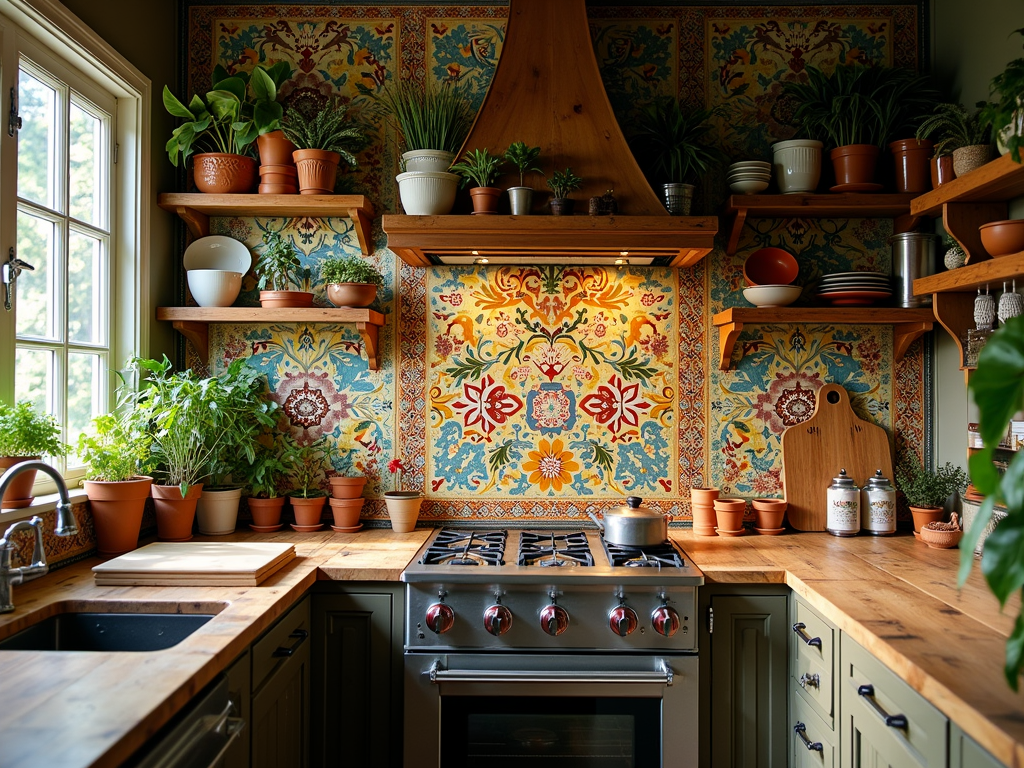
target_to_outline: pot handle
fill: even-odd
[[[593,512],[588,510],[586,513],[594,522],[597,526],[599,530],[603,533],[605,529],[603,521],[596,516]]]

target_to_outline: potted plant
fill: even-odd
[[[120,414],[109,414],[93,417],[90,430],[79,435],[77,454],[88,467],[84,488],[88,497],[97,540],[97,551],[104,556],[118,556],[137,547],[146,500],[149,496],[153,478],[139,473],[149,460],[151,438],[130,415],[121,410]]]
[[[526,215],[530,214],[532,204],[533,188],[525,185],[525,174],[532,172],[540,173],[541,169],[535,165],[540,153],[540,147],[528,147],[525,142],[519,141],[511,144],[504,153],[504,158],[515,167],[519,175],[519,185],[508,189],[509,198],[512,215]]]
[[[253,522],[250,527],[259,532],[269,532],[281,528],[280,520],[285,498],[281,492],[290,467],[284,462],[283,457],[290,455],[295,447],[290,432],[276,438],[268,429],[256,440],[252,461],[239,462],[232,475],[242,481],[249,494],[247,502]]]
[[[323,477],[326,460],[326,438],[322,437],[306,445],[298,445],[283,457],[285,463],[289,465],[292,488],[287,497],[292,506],[296,522],[292,527],[298,531],[309,531],[318,530],[322,527],[321,518],[327,493],[318,486]]]
[[[292,290],[289,286],[297,283],[296,278],[301,266],[297,251],[290,239],[285,239],[280,232],[267,230],[262,237],[264,247],[254,267],[254,272],[257,278],[257,286],[260,290],[260,305],[267,308],[310,307],[313,302],[313,293],[308,291]]]
[[[375,299],[378,287],[383,283],[382,275],[372,263],[365,259],[357,256],[328,258],[322,261],[319,268],[320,279],[326,286],[327,297],[336,307],[369,307]]]
[[[996,138],[999,151],[1003,154],[1010,153],[1014,162],[1021,163],[1020,147],[1024,144],[1024,58],[1017,58],[1007,64],[1003,72],[993,78],[990,83],[990,97],[995,99],[982,106],[982,121],[992,128],[992,133]],[[1024,27],[1010,33],[1024,36]]]
[[[960,103],[940,103],[935,106],[931,115],[920,124],[917,131],[917,138],[936,137],[934,153],[937,158],[952,154],[952,166],[955,176],[961,176],[985,164],[991,159],[990,126],[984,121],[980,110],[971,112]]]
[[[225,194],[250,192],[255,185],[257,165],[255,159],[244,154],[246,148],[243,137],[233,127],[242,121],[247,81],[237,76],[230,76],[214,83],[213,88],[202,97],[194,94],[187,107],[172,94],[166,84],[163,90],[163,104],[170,114],[185,121],[174,130],[166,146],[171,163],[177,167],[179,159],[185,163],[198,145],[208,150],[195,155],[193,165],[194,183],[201,192]]]
[[[664,97],[640,107],[634,132],[630,141],[634,153],[652,184],[662,183],[666,208],[673,215],[690,215],[695,177],[706,172],[717,162],[717,154],[710,146],[709,139],[711,111],[701,109],[685,110],[676,98]]]
[[[572,215],[575,201],[567,196],[581,187],[583,180],[573,172],[572,167],[568,167],[563,171],[555,171],[547,182],[548,187],[552,190],[554,196],[550,203],[552,215]]]
[[[496,214],[499,200],[503,190],[493,186],[503,164],[503,160],[490,154],[488,148],[470,150],[464,155],[462,160],[452,166],[452,170],[463,177],[462,186],[466,186],[471,181],[478,185],[470,190],[474,210],[473,214]]]
[[[366,128],[351,118],[348,105],[344,104],[338,99],[331,99],[316,115],[310,116],[293,107],[286,112],[282,125],[285,135],[296,147],[293,156],[297,169],[300,194],[330,194],[334,191],[339,163],[343,160],[349,169],[355,170],[359,165],[354,154],[367,145]]]
[[[397,532],[409,532],[415,529],[423,496],[420,491],[402,491],[402,478],[405,467],[401,460],[395,458],[388,463],[388,471],[395,476],[395,490],[385,492],[385,501],[393,530]]]
[[[929,522],[941,520],[944,513],[943,507],[947,500],[954,492],[963,493],[967,487],[968,478],[964,470],[948,462],[933,472],[923,467],[912,450],[906,450],[896,468],[896,484],[906,498],[914,518],[914,531],[919,534],[921,526]]]
[[[41,459],[43,455],[55,457],[66,455],[66,447],[61,441],[61,428],[52,415],[37,413],[29,401],[22,401],[13,406],[0,402],[0,475],[16,464],[26,461]],[[21,472],[8,488],[1,502],[3,509],[22,508],[29,506],[34,498],[31,494],[36,474],[35,470]]]
[[[278,168],[293,165],[292,153],[295,147],[282,131],[281,126],[285,108],[277,99],[280,88],[292,75],[292,68],[289,62],[282,60],[266,68],[260,65],[255,66],[251,73],[239,72],[234,76],[242,79],[247,84],[246,93],[251,96],[243,104],[243,117],[235,127],[239,135],[239,141],[243,147],[255,140],[259,153],[262,178],[265,168]],[[229,76],[227,72],[219,63],[214,69],[214,80],[222,80]],[[263,178],[264,183],[282,183],[281,178]],[[294,176],[289,179],[294,182]]]

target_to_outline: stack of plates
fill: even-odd
[[[771,164],[764,161],[750,160],[737,162],[730,165],[727,176],[727,182],[732,192],[740,194],[755,194],[767,188],[771,178]]]
[[[818,296],[837,306],[866,306],[891,297],[892,293],[889,275],[878,272],[844,272],[826,275],[822,280]]]

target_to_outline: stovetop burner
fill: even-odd
[[[568,533],[557,533],[534,531],[524,531],[520,533],[517,566],[561,567],[593,566],[594,562],[585,533],[581,531]]]
[[[507,535],[507,531],[490,531],[484,532],[441,529],[419,562],[425,565],[445,565],[468,566],[486,565],[495,566],[504,565],[503,557]]]
[[[664,567],[679,568],[684,567],[684,562],[675,546],[668,542],[656,545],[639,547],[618,545],[609,543],[602,538],[609,562],[613,566],[622,566],[634,568],[660,568]]]

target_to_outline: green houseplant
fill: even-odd
[[[912,451],[906,450],[895,470],[896,485],[904,494],[913,514],[915,532],[920,532],[921,525],[938,520],[943,516],[943,506],[953,493],[961,493],[966,489],[968,477],[964,470],[948,462],[934,471],[924,468]]]
[[[252,527],[256,530],[265,532],[279,528],[281,515],[285,499],[281,492],[290,470],[284,459],[294,451],[295,444],[290,432],[278,433],[271,429],[264,429],[255,442],[252,461],[240,460],[231,475],[242,482],[249,495],[248,507],[253,519]]]
[[[393,125],[402,138],[405,150],[402,156],[404,171],[423,172],[446,172],[466,137],[474,119],[472,107],[456,83],[446,82],[439,84],[428,82],[424,89],[408,79],[388,82],[380,92],[364,90],[375,101],[377,110]]]
[[[511,211],[512,215],[528,215],[531,209],[533,193],[533,188],[525,185],[525,174],[534,172],[540,173],[541,169],[535,165],[540,154],[540,147],[529,147],[525,142],[519,141],[511,143],[504,153],[504,159],[514,166],[519,176],[519,185],[508,188]]]
[[[349,106],[334,97],[316,115],[307,115],[294,107],[287,110],[282,125],[285,135],[296,147],[293,156],[298,172],[300,194],[330,194],[334,191],[339,163],[343,161],[348,169],[354,170],[359,166],[355,154],[367,146],[367,127],[353,119]]]
[[[284,456],[284,461],[290,468],[289,475],[292,481],[292,489],[288,495],[296,519],[295,530],[315,530],[320,528],[322,512],[327,494],[320,486],[325,476],[325,469],[327,462],[327,441],[324,436],[306,445],[298,445]]]
[[[45,456],[59,457],[66,454],[66,447],[61,441],[61,428],[52,415],[38,413],[29,401],[22,401],[12,406],[0,402],[0,473],[23,461],[41,458]],[[20,508],[29,506],[33,499],[31,492],[36,476],[35,470],[21,473],[7,490],[2,501],[3,508]]]
[[[284,107],[278,100],[278,94],[281,87],[291,76],[292,68],[289,62],[282,60],[266,68],[256,64],[251,73],[239,72],[233,75],[245,81],[247,98],[243,103],[240,118],[233,126],[238,136],[238,141],[242,148],[256,141],[262,166],[276,166],[289,165],[293,162],[291,154],[295,147],[285,136],[281,129]],[[227,79],[229,73],[219,64],[214,67],[214,81]]]
[[[568,196],[582,186],[583,179],[575,174],[570,166],[562,171],[555,171],[547,182],[548,187],[552,190],[554,196],[550,203],[553,215],[572,215],[575,201]]]
[[[471,182],[477,185],[470,190],[474,210],[473,214],[492,214],[497,212],[497,206],[502,190],[492,185],[500,174],[503,163],[502,158],[490,154],[487,148],[466,151],[460,161],[451,166],[452,171],[462,176],[462,187]]]
[[[990,139],[990,127],[983,118],[981,110],[970,111],[960,103],[938,103],[933,109],[931,114],[922,121],[917,130],[917,137],[921,139],[934,136],[936,140],[934,151],[936,156],[952,155],[954,170],[957,176],[961,176],[988,162],[991,156]]]
[[[286,238],[278,231],[266,230],[263,236],[263,249],[254,267],[258,287],[260,291],[261,306],[269,308],[305,307],[312,306],[313,294],[308,291],[292,290],[289,286],[298,283],[297,279],[302,267],[297,250],[291,240]]]
[[[997,75],[991,80],[989,89],[991,101],[982,107],[982,118],[985,124],[991,128],[1001,152],[1009,152],[1014,162],[1021,163],[1020,147],[1024,144],[1024,58],[1017,58],[1007,64],[1003,72]],[[1010,33],[1024,36],[1024,27]]]
[[[369,307],[376,298],[377,288],[383,284],[382,275],[372,263],[365,259],[357,256],[327,258],[321,262],[319,269],[320,279],[325,284],[328,298],[336,307]]]

